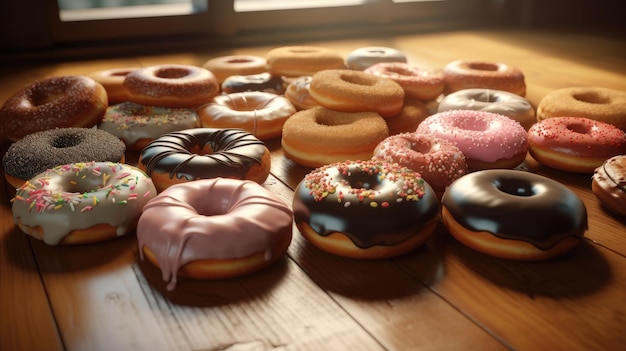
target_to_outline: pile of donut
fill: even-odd
[[[168,289],[174,289],[178,276],[197,278],[221,278],[244,275],[272,264],[284,255],[292,240],[292,223],[315,247],[342,256],[367,259],[395,257],[418,248],[430,237],[440,219],[453,236],[466,246],[497,257],[521,260],[549,259],[573,249],[587,231],[587,214],[583,202],[563,184],[539,175],[517,169],[529,154],[542,165],[566,172],[592,174],[592,190],[603,205],[614,213],[626,216],[626,92],[596,87],[564,88],[545,95],[536,110],[527,99],[523,72],[505,63],[455,60],[439,70],[415,67],[400,50],[384,47],[362,47],[345,57],[327,48],[308,46],[284,46],[270,50],[265,57],[242,55],[212,57],[201,66],[173,64],[103,70],[85,75],[52,77],[32,83],[11,96],[0,109],[0,138],[12,142],[2,160],[5,177],[17,190],[11,206],[16,223],[26,233],[51,245],[93,243],[136,231],[141,255],[160,268]],[[279,138],[286,159],[312,169],[296,187],[291,208],[261,185],[268,179],[272,162],[265,141]],[[127,149],[140,152],[137,166],[124,163]]]

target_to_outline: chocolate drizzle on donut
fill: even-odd
[[[471,173],[455,181],[448,189],[442,199],[442,204],[457,222],[472,231],[484,231],[489,232],[501,238],[526,241],[543,250],[548,250],[561,240],[570,236],[582,238],[588,227],[586,209],[582,201],[570,190],[558,182],[536,174],[514,170],[497,170],[493,169]]]
[[[263,156],[267,149],[264,143],[246,131],[239,129],[194,128],[163,135],[144,148],[139,160],[149,174],[156,172],[169,174],[171,178],[193,180],[219,177],[234,178],[244,178],[250,167],[261,164]]]
[[[297,188],[293,202],[294,217],[297,224],[306,223],[320,235],[325,236],[338,232],[345,234],[358,247],[367,248],[377,245],[389,246],[398,244],[421,230],[439,218],[439,204],[434,192],[417,173],[393,163],[369,161],[349,161],[344,163],[335,163],[318,168],[307,175]]]

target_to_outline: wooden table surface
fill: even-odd
[[[441,225],[424,247],[404,256],[388,260],[362,261],[333,256],[310,246],[294,227],[294,238],[285,258],[259,273],[225,281],[180,281],[175,291],[168,293],[157,269],[139,260],[135,234],[99,244],[57,248],[28,237],[14,226],[9,202],[15,191],[3,181],[0,210],[0,350],[257,350],[280,349],[344,350],[614,350],[626,348],[626,219],[604,211],[590,190],[590,176],[570,174],[542,167],[529,156],[521,168],[553,178],[569,187],[585,202],[590,220],[585,241],[570,253],[551,261],[528,263],[497,259],[473,251],[456,242]],[[413,65],[436,69],[455,59],[480,59],[517,65],[526,75],[527,97],[535,106],[546,93],[558,88],[573,86],[602,86],[626,91],[626,42],[623,36],[564,31],[474,30],[306,43],[335,49],[346,55],[357,47],[377,45],[395,47],[405,52]],[[270,45],[217,51],[206,49],[168,54],[60,62],[1,68],[0,102],[4,102],[15,90],[40,78],[68,74],[86,74],[99,69],[171,63],[201,65],[210,57],[238,53],[264,56]],[[267,143],[272,152],[272,174],[264,185],[290,205],[294,187],[309,170],[285,159],[278,139]]]

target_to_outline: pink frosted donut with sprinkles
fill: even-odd
[[[379,144],[374,151],[373,160],[392,162],[411,169],[419,173],[424,180],[431,186],[436,193],[438,198],[441,198],[447,186],[468,172],[465,157],[459,148],[450,142],[429,135],[413,133],[403,133],[388,137]]]
[[[500,168],[501,169],[514,168],[519,165],[525,160],[529,146],[527,133],[520,123],[503,115],[481,111],[467,110],[454,110],[437,113],[428,117],[417,127],[417,134],[429,134],[442,139],[450,141],[462,151],[466,159],[469,171]]]
[[[84,244],[98,242],[124,235],[135,230],[143,206],[156,195],[156,190],[150,178],[137,168],[122,163],[91,162],[67,164],[55,167],[36,176],[17,189],[16,195],[12,201],[12,211],[15,222],[24,233],[41,240],[50,245],[59,245]]]
[[[165,134],[172,132],[199,127],[200,121],[198,114],[195,110],[187,108],[170,108],[151,106],[146,106],[130,102],[125,102],[108,107],[102,121],[98,124],[98,129],[104,130],[116,136],[123,141],[128,150],[141,150],[145,147],[152,141]]]
[[[304,237],[315,246],[330,253],[346,257],[365,259],[375,259],[393,257],[412,251],[423,244],[431,235],[439,219],[439,202],[432,188],[422,179],[418,173],[394,163],[371,161],[348,161],[326,165],[316,169],[305,176],[296,189],[293,201],[294,220],[296,225]]]

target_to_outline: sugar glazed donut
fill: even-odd
[[[172,185],[200,179],[216,178],[217,177],[252,180],[258,183],[263,183],[269,175],[271,161],[269,151],[263,142],[244,130],[234,129],[195,128],[166,134],[156,139],[143,149],[139,158],[138,167],[146,172],[153,180],[159,192]]]
[[[157,65],[139,69],[129,73],[126,77],[123,84],[127,91],[129,101],[148,106],[157,106],[179,108],[194,108],[210,101],[220,92],[220,87],[213,73],[203,68],[189,65],[169,64],[165,65]]]
[[[287,83],[280,77],[271,75],[270,73],[265,72],[263,73],[248,75],[236,75],[227,77],[222,83],[221,88],[223,93],[231,93],[253,91],[261,91],[281,95],[285,92]]]
[[[226,56],[221,56],[209,59],[203,65],[204,68],[212,72],[215,76],[219,83],[223,82],[227,77],[237,75],[253,75],[262,73],[266,71],[266,59],[262,57],[251,55],[228,55]]]
[[[626,154],[626,133],[620,129],[610,124],[581,117],[553,117],[537,123],[529,129],[528,134],[530,148],[529,152],[533,158],[542,164],[560,170],[577,173],[593,173],[596,168],[601,166],[607,159],[620,154]]]
[[[199,117],[195,110],[187,108],[170,108],[151,106],[146,106],[127,101],[116,105],[109,106],[98,128],[106,131],[120,138],[130,150],[141,150],[150,142],[162,135],[170,132],[198,127],[200,123]]]
[[[592,191],[596,196],[602,205],[615,213],[626,217],[626,155],[619,155],[611,158],[604,162],[603,165],[596,169],[592,178]]]
[[[14,220],[22,231],[50,245],[65,244],[80,244],[98,242],[127,234],[135,230],[143,206],[156,195],[156,190],[150,179],[137,168],[125,164],[104,162],[90,162],[61,165],[37,175],[18,188],[12,206]]]
[[[528,149],[528,141],[527,132],[519,123],[505,116],[493,113],[469,110],[454,110],[438,113],[428,117],[417,127],[417,133],[428,134],[450,141],[460,149],[465,156],[470,171],[493,168],[513,168],[524,162]]]
[[[295,107],[299,110],[309,109],[320,105],[310,96],[309,87],[313,76],[303,76],[291,80],[288,85],[284,94],[286,98],[290,100]]]
[[[203,127],[208,128],[238,128],[243,129],[254,135],[261,140],[265,140],[278,137],[282,134],[282,129],[285,121],[297,111],[291,102],[283,96],[264,92],[245,92],[240,93],[226,94],[215,97],[212,103],[202,106],[198,111]]]
[[[434,100],[444,92],[444,81],[443,74],[420,68],[404,63],[388,63],[378,63],[364,70],[364,72],[378,76],[391,79],[400,85],[404,90],[407,97],[424,101]]]
[[[252,181],[220,178],[199,180],[175,185],[162,192],[145,206],[137,227],[137,236],[141,260],[146,258],[161,269],[164,280],[168,282],[167,290],[175,289],[178,276],[200,279],[216,279],[240,276],[262,269],[283,257],[292,239],[293,214],[290,208],[271,192]]]
[[[411,251],[422,245],[431,235],[439,220],[439,203],[430,186],[421,179],[417,173],[396,164],[371,161],[348,161],[323,166],[306,175],[296,189],[293,201],[295,223],[303,236],[315,246],[323,250],[337,255],[354,258],[371,259],[394,257]]]
[[[97,71],[88,74],[87,77],[91,78],[102,85],[106,90],[108,97],[108,104],[111,105],[127,101],[127,97],[126,90],[123,85],[123,82],[127,74],[139,68],[137,67],[130,67],[128,68],[116,68]]]
[[[536,122],[535,109],[527,99],[518,95],[508,92],[499,90],[474,88],[476,89],[465,89],[457,91],[446,96],[442,99],[438,106],[437,112],[442,112],[452,110],[473,110],[489,112],[504,115],[517,121],[527,130]]]
[[[0,110],[0,138],[5,138],[11,141],[17,141],[29,134],[49,129],[71,127],[93,127],[101,120],[108,105],[107,93],[103,86],[90,78],[82,76],[59,76],[40,80],[26,86],[9,97]]]
[[[389,137],[381,142],[374,151],[373,160],[384,161],[392,163],[397,163],[418,173],[434,190],[439,199],[448,185],[468,172],[464,156],[460,149],[450,142],[428,135],[413,133],[404,133]]]
[[[364,70],[375,64],[383,62],[395,62],[406,63],[407,61],[406,55],[398,49],[379,46],[372,46],[370,47],[364,47],[355,49],[349,53],[346,59],[346,64],[347,68],[355,70]]]
[[[123,142],[113,135],[107,132],[91,128],[61,128],[33,133],[12,144],[2,158],[2,162],[7,182],[16,188],[20,187],[28,180],[43,172],[60,165],[82,162],[98,161],[103,162],[124,162],[126,148]]]
[[[397,115],[402,110],[405,94],[403,88],[391,79],[379,77],[359,71],[343,69],[344,70],[323,70],[313,75],[309,89],[311,96],[318,104],[332,110],[347,112],[375,112],[386,118]]]
[[[611,124],[626,132],[626,92],[618,90],[600,87],[573,87],[554,90],[543,97],[537,108],[537,118],[539,121],[553,117],[583,117]]]
[[[444,194],[442,201],[442,220],[451,235],[463,244],[480,252],[500,258],[529,261],[549,259],[560,255],[572,249],[581,241],[587,228],[587,213],[583,202],[570,190],[558,182],[542,176],[518,170],[483,170],[466,175],[453,183]]]
[[[301,165],[313,168],[330,163],[348,160],[363,160],[370,159],[376,146],[389,135],[387,126],[384,119],[377,114],[372,112],[353,113],[332,111],[322,107],[316,107],[310,109],[297,112],[286,121],[283,127],[281,143],[286,157]]]
[[[310,75],[322,70],[329,69],[341,69],[345,68],[344,59],[339,53],[333,50],[321,47],[311,46],[284,46],[271,49],[266,55],[267,65],[267,69],[269,73],[275,76],[296,77]]]
[[[507,64],[495,62],[457,60],[446,64],[443,69],[445,84],[445,94],[449,94],[455,91],[472,88],[484,88],[507,91],[524,97],[526,93],[526,86],[523,73],[516,67]]]

